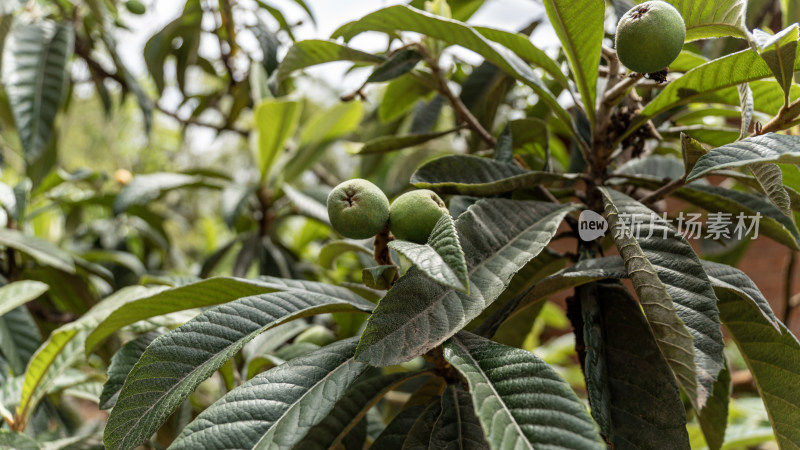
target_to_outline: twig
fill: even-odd
[[[496,146],[496,141],[492,135],[483,127],[477,119],[454,93],[449,88],[447,79],[439,65],[437,60],[433,58],[424,46],[420,44],[418,48],[438,82],[438,90],[450,103],[460,120],[464,122],[470,129],[477,133],[480,138],[488,145],[493,148]]]
[[[383,230],[375,236],[373,245],[374,249],[373,256],[376,262],[380,265],[389,265],[398,267],[394,262],[391,256],[391,253],[387,244],[395,238],[390,233],[388,223],[383,229]],[[392,283],[393,285],[399,278],[399,269],[393,278]]]
[[[789,260],[786,269],[784,281],[784,305],[785,307],[783,315],[783,322],[786,327],[789,328],[789,324],[794,307],[796,306],[792,296],[793,290],[793,277],[797,263],[797,253],[793,251],[790,251]]]
[[[681,187],[685,184],[685,176],[683,176],[672,180],[655,191],[652,192],[639,199],[639,202],[644,203],[651,203],[657,201],[661,199],[673,191]]]
[[[787,106],[785,105],[780,109],[778,113],[773,119],[758,130],[752,135],[755,136],[778,131],[785,129],[787,125],[793,124],[800,114],[800,99],[798,99]]]

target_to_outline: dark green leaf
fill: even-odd
[[[503,199],[483,199],[460,216],[456,223],[460,243],[464,251],[469,272],[470,294],[465,294],[431,281],[420,269],[412,268],[399,279],[383,299],[370,317],[358,349],[359,359],[381,366],[407,361],[436,346],[455,333],[476,317],[504,291],[514,274],[540,253],[553,236],[566,214],[573,210],[574,206],[531,201],[515,201]],[[493,230],[493,239],[487,240],[484,233],[486,229]]]
[[[419,52],[412,48],[408,48],[399,51],[393,55],[386,61],[376,67],[368,78],[366,82],[382,82],[389,81],[409,72],[415,67],[418,62],[422,60],[422,56]]]
[[[336,404],[328,416],[311,429],[303,440],[298,444],[298,448],[309,449],[318,449],[322,450],[336,447],[341,444],[346,435],[365,417],[368,410],[373,406],[388,392],[405,382],[426,373],[397,373],[378,376],[354,383]]]
[[[37,261],[39,263],[71,274],[75,272],[75,265],[71,256],[63,250],[49,242],[36,237],[23,234],[17,230],[5,228],[0,228],[0,245],[15,249]]]
[[[290,448],[299,442],[311,428],[325,418],[350,385],[368,366],[353,360],[357,339],[351,338],[325,347],[263,373],[237,388],[204,411],[182,431],[171,447],[177,449],[258,448]]]
[[[477,415],[492,448],[550,448],[605,449],[606,445],[598,434],[597,426],[587,412],[585,407],[565,381],[549,366],[531,352],[499,344],[462,331],[445,344],[445,358],[467,379]]]
[[[586,352],[585,371],[592,414],[606,437],[616,450],[654,448],[667,442],[674,448],[690,448],[686,427],[686,415],[676,381],[637,302],[621,283],[609,283],[593,283],[576,289],[583,313]]]
[[[429,448],[452,450],[489,449],[480,421],[475,415],[475,411],[470,393],[454,385],[448,385],[442,396],[441,405],[441,412],[433,428],[430,439]]]
[[[715,382],[712,394],[704,408],[697,412],[697,418],[702,430],[707,444],[710,450],[719,450],[722,446],[725,439],[725,432],[727,427],[730,397],[731,393],[731,376],[729,367],[726,361]]]
[[[715,379],[722,366],[724,345],[716,306],[717,300],[708,278],[699,259],[688,242],[668,222],[640,203],[621,193],[603,188],[606,217],[616,245],[625,262],[627,272],[630,276],[658,344],[681,385],[696,408],[702,408],[710,394]],[[636,238],[629,228],[634,221],[639,224]]]
[[[403,149],[419,145],[452,133],[457,130],[447,130],[445,131],[420,134],[416,134],[401,136],[382,136],[371,140],[367,142],[359,149],[353,153],[358,155],[382,153]]]
[[[128,342],[117,351],[112,358],[108,370],[108,379],[104,385],[100,398],[99,409],[110,409],[115,405],[120,392],[128,375],[140,358],[149,344],[162,333],[152,331],[138,337]]]
[[[381,265],[373,267],[365,268],[362,271],[362,279],[364,284],[368,287],[373,289],[384,290],[389,289],[394,281],[398,273],[398,269],[397,266],[391,265]]]
[[[355,303],[320,294],[296,291],[285,291],[242,298],[206,311],[188,323],[152,342],[128,375],[109,419],[105,434],[105,444],[112,448],[133,448],[155,432],[178,405],[185,400],[198,385],[216,371],[249,341],[262,332],[291,320],[325,312],[369,311],[373,305],[365,301]]]
[[[436,159],[420,167],[412,176],[411,182],[415,187],[431,189],[444,194],[454,194],[484,196],[488,196],[525,189],[532,189],[544,183],[559,181],[570,182],[578,177],[574,174],[560,174],[545,172],[528,171],[516,165],[503,163],[495,160],[468,155],[452,155]]]

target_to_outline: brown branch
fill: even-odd
[[[639,202],[644,203],[652,203],[661,199],[668,195],[668,194],[681,187],[685,184],[685,176],[683,176],[672,180],[655,191],[652,192],[639,199]]]
[[[420,44],[417,47],[430,68],[438,83],[438,92],[447,99],[455,111],[458,118],[462,121],[472,130],[488,145],[493,149],[496,145],[496,141],[492,135],[482,126],[478,120],[469,110],[459,97],[454,94],[448,85],[448,81],[436,59],[432,57],[425,47]]]
[[[183,118],[175,112],[169,110],[157,103],[155,103],[156,109],[162,113],[176,120],[184,125],[193,125],[213,129],[218,132],[229,131],[237,133],[240,135],[245,137],[249,136],[249,132],[238,128],[222,125],[218,125],[198,120],[191,117],[187,118]]]
[[[753,136],[761,135],[767,133],[780,131],[787,128],[790,125],[800,116],[800,98],[788,105],[784,105],[773,119],[754,133]]]

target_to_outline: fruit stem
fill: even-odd
[[[394,238],[390,233],[388,223],[387,223],[381,232],[375,236],[373,245],[374,249],[373,257],[379,265],[390,265],[398,267],[398,271],[396,272],[391,284],[395,283],[399,277],[399,267],[393,261],[388,245],[390,241],[394,240]]]

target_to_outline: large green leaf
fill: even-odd
[[[645,313],[661,350],[693,405],[700,410],[710,394],[716,375],[722,369],[724,344],[721,332],[714,291],[699,259],[690,245],[668,222],[640,203],[617,191],[602,189],[605,211],[616,246],[622,256]],[[640,224],[636,238],[630,228],[633,222]]]
[[[323,449],[336,448],[350,431],[364,418],[368,410],[373,406],[388,392],[409,380],[429,373],[424,372],[408,373],[402,372],[371,377],[353,384],[336,404],[328,416],[312,428],[302,441],[298,443],[298,448],[307,449]]]
[[[13,432],[6,430],[0,430],[0,448],[4,449],[23,450],[40,450],[41,448],[38,442],[31,437],[21,433]]]
[[[466,259],[469,275],[470,294],[465,294],[433,282],[418,269],[412,268],[398,281],[381,301],[369,319],[357,352],[359,359],[374,365],[384,366],[407,361],[431,349],[455,333],[476,317],[504,291],[514,274],[540,253],[552,238],[565,215],[574,209],[574,205],[563,205],[531,201],[515,201],[504,199],[483,199],[460,216],[455,224]],[[492,230],[492,239],[486,239],[486,230]]]
[[[636,301],[621,283],[594,283],[577,289],[584,321],[583,335],[586,347],[585,373],[592,414],[607,439],[616,449],[635,448],[655,448],[667,441],[674,448],[689,448],[689,441],[686,426],[686,415],[676,380],[652,333],[649,325]]]
[[[715,0],[700,2],[687,2],[680,0],[664,0],[677,8],[684,20],[686,27],[686,41],[690,41],[707,38],[732,36],[746,39],[748,34],[745,24],[745,16],[747,12],[747,0]],[[641,3],[647,0],[636,0],[635,3]]]
[[[441,401],[441,412],[432,430],[428,448],[454,450],[489,449],[481,424],[477,416],[470,393],[459,387],[451,384],[444,391]]]
[[[735,105],[738,104],[737,86],[743,83],[770,77],[772,72],[766,62],[754,51],[747,49],[714,60],[690,70],[686,74],[671,82],[638,114],[625,134],[629,134],[642,125],[655,115],[679,105],[702,100],[704,95],[726,88],[733,88],[733,92],[736,97]],[[795,70],[800,70],[800,58],[795,62]]]
[[[311,428],[325,418],[350,385],[368,366],[353,359],[357,338],[351,338],[327,346],[258,375],[251,380],[232,391],[203,412],[183,430],[171,447],[175,449],[272,448],[289,448],[299,442]]]
[[[25,159],[30,163],[40,158],[52,138],[55,119],[66,91],[68,73],[67,64],[72,54],[74,35],[72,28],[66,24],[58,24],[48,20],[44,20],[25,25],[18,25],[12,29],[4,50],[3,75],[3,83],[25,154]]]
[[[71,256],[63,250],[49,242],[36,237],[26,235],[17,230],[6,228],[0,228],[0,245],[15,249],[32,258],[42,265],[49,266],[68,273],[75,273],[75,265]]]
[[[761,312],[763,319],[774,327],[776,331],[780,330],[780,323],[774,314],[769,303],[752,280],[742,271],[734,267],[710,261],[702,261],[705,270],[709,277],[716,292],[723,290],[732,295],[737,296],[747,301]]]
[[[108,379],[104,385],[99,400],[99,409],[111,409],[115,404],[119,394],[129,373],[140,358],[149,344],[158,337],[161,333],[152,331],[139,336],[123,345],[113,356],[107,371]]]
[[[434,280],[446,286],[468,294],[469,290],[468,272],[464,254],[458,240],[458,235],[453,221],[449,214],[445,214],[439,220],[433,229],[426,245],[422,245],[407,241],[397,240],[389,242],[389,247],[408,258],[424,273]]]
[[[544,4],[548,17],[558,36],[570,66],[574,79],[583,102],[585,112],[593,129],[595,121],[595,107],[597,76],[601,53],[604,31],[604,22],[605,4],[597,1],[577,2],[570,0],[544,0]]]
[[[271,169],[278,156],[283,152],[287,140],[294,135],[299,123],[301,109],[299,102],[280,99],[269,99],[261,102],[255,110],[255,120],[258,133],[258,160],[262,181],[268,176]]]
[[[713,171],[725,168],[738,167],[758,163],[800,163],[800,137],[771,133],[750,137],[730,144],[713,149],[700,158],[688,177],[690,181]]]
[[[596,425],[587,412],[585,407],[568,385],[556,372],[534,354],[527,351],[502,345],[462,331],[447,342],[444,351],[445,357],[467,380],[477,414],[492,448],[546,448],[605,449],[606,445],[600,437]]]
[[[87,354],[117,330],[138,321],[178,311],[216,305],[249,296],[279,291],[296,290],[307,291],[354,302],[362,302],[362,298],[347,289],[322,283],[268,277],[261,281],[221,277],[192,283],[156,293],[151,296],[142,298],[119,307],[100,323],[96,327],[86,341]]]
[[[468,155],[451,155],[435,159],[423,165],[412,175],[411,182],[415,187],[431,189],[444,194],[454,194],[484,196],[488,196],[525,189],[532,189],[542,184],[557,181],[572,181],[578,176],[573,174],[558,174],[549,172],[529,171],[513,164],[504,163],[491,159]]]
[[[800,343],[784,325],[780,324],[780,330],[776,330],[773,324],[764,318],[763,313],[753,303],[746,301],[729,291],[719,290],[719,311],[722,322],[736,343],[753,376],[768,413],[779,446],[783,449],[797,449],[800,438],[800,392],[797,388],[800,384]]]
[[[328,40],[305,40],[296,43],[291,47],[279,66],[275,82],[279,84],[290,75],[293,71],[320,64],[337,61],[350,61],[358,63],[379,64],[385,61],[383,57],[367,53]]]
[[[382,9],[341,27],[333,33],[333,38],[342,37],[350,41],[355,35],[368,31],[379,31],[389,33],[397,31],[411,31],[455,45],[459,45],[477,53],[532,88],[547,105],[566,123],[572,123],[569,113],[558,103],[557,99],[528,64],[511,51],[486,38],[480,33],[464,23],[434,15],[405,5],[398,5]]]
[[[405,431],[405,436],[399,443],[403,444],[399,448],[405,450],[429,448],[433,428],[437,420],[441,413],[441,402],[439,397],[430,402],[418,416],[407,425],[409,426]]]
[[[758,52],[770,68],[773,74],[784,92],[784,103],[788,106],[791,87],[793,80],[795,62],[798,48],[798,24],[796,23],[772,36],[758,29],[754,30],[753,36],[758,48]]]
[[[738,215],[742,214],[743,224],[742,232],[759,214],[758,225],[758,232],[795,250],[800,250],[800,233],[791,218],[783,214],[779,208],[769,201],[768,197],[758,194],[751,194],[721,187],[693,183],[676,191],[673,195],[709,211],[731,213],[731,222],[737,227],[739,223]],[[733,238],[739,236],[734,228]]]
[[[44,283],[38,281],[28,280],[22,280],[5,285],[0,288],[0,317],[13,309],[39,297],[47,291],[49,287]]]
[[[77,321],[66,324],[52,332],[48,338],[39,348],[31,359],[26,369],[23,387],[17,413],[22,423],[26,423],[38,402],[42,397],[56,377],[84,356],[83,349],[84,343],[90,331],[95,327],[114,310],[127,303],[162,290],[164,287],[151,287],[135,286],[125,288],[104,299],[82,316]]]
[[[264,331],[292,320],[321,313],[370,311],[373,305],[365,300],[351,301],[316,293],[297,291],[285,291],[242,298],[206,311],[186,324],[152,342],[129,374],[109,418],[104,437],[106,446],[112,448],[133,448],[140,444],[158,429],[177,406],[187,398],[201,382],[210,376],[252,339]]]

